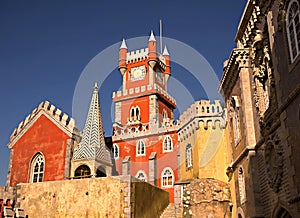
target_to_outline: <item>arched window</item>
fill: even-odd
[[[164,188],[173,187],[174,181],[174,174],[172,169],[168,167],[166,168],[162,171],[161,178],[161,186]]]
[[[89,167],[86,165],[80,165],[75,171],[75,179],[76,177],[79,178],[87,178],[91,176],[91,172]]]
[[[169,152],[173,151],[173,145],[172,138],[168,135],[164,138],[163,143],[163,152]]]
[[[286,25],[288,38],[290,54],[291,58],[291,62],[295,62],[294,61],[298,56],[300,52],[300,19],[299,4],[297,0],[291,0],[288,6],[286,18]]]
[[[239,191],[240,199],[241,203],[244,203],[246,199],[245,181],[245,177],[244,172],[242,167],[239,167],[238,174],[238,179]]]
[[[231,106],[233,111],[232,118],[233,118],[232,121],[234,140],[236,146],[240,140],[241,136],[240,122],[240,118],[239,101],[238,96],[232,96],[231,102]]]
[[[146,150],[144,141],[143,140],[139,140],[136,147],[136,156],[144,156],[146,154]]]
[[[114,159],[118,159],[119,157],[119,148],[117,144],[114,144],[113,147],[113,153]]]
[[[41,153],[37,153],[34,157],[31,162],[31,171],[30,182],[36,183],[37,182],[42,182],[43,180],[44,174],[45,162],[44,157]]]
[[[136,175],[135,177],[138,179],[140,179],[142,181],[147,182],[147,178],[146,174],[143,170],[139,170]]]
[[[140,121],[141,117],[140,119],[140,108],[137,106],[133,107],[135,106],[131,107],[130,112],[130,119],[128,120],[133,121]]]
[[[186,170],[190,169],[190,167],[191,169],[193,164],[192,159],[192,148],[191,144],[188,144],[186,147],[186,153],[185,151],[186,159]]]
[[[99,166],[97,169],[96,173],[96,177],[106,177],[107,175],[106,176],[106,171],[104,167],[103,166]]]
[[[136,120],[140,120],[140,111],[139,107],[137,107],[135,108]]]
[[[162,114],[163,120],[166,120],[168,117],[167,111],[164,109],[163,108]]]

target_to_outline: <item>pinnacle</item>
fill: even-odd
[[[152,29],[151,31],[151,35],[150,33],[149,41],[156,41],[155,37],[154,36]]]
[[[124,38],[123,37],[122,43],[120,49],[127,49],[126,42]]]
[[[169,53],[167,49],[166,45],[165,45],[163,53],[163,55],[169,56]]]

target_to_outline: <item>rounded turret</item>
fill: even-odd
[[[123,76],[126,71],[127,67],[126,61],[127,57],[127,51],[128,51],[125,40],[124,38],[120,47],[119,54],[119,70]]]
[[[152,30],[148,41],[148,61],[149,65],[153,68],[157,60],[156,47],[156,40],[154,36],[153,32]]]

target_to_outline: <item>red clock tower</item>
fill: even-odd
[[[146,48],[129,52],[128,51],[125,40],[121,43],[119,61],[119,69],[123,78],[122,91],[113,92],[113,100],[115,104],[115,122],[113,126],[113,138],[114,156],[117,170],[120,175],[132,175],[169,191],[171,203],[173,200],[173,186],[178,177],[178,173],[177,154],[179,150],[177,139],[177,135],[178,125],[174,124],[174,116],[173,111],[176,107],[176,101],[167,91],[167,82],[170,75],[170,58],[166,47],[165,46],[163,54],[158,53],[156,47],[156,41],[152,31]]]

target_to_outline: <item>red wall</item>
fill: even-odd
[[[163,153],[162,143],[164,139],[165,135],[159,135],[149,136],[145,138],[142,138],[144,140],[146,147],[146,156],[136,156],[136,145],[139,139],[141,138],[137,138],[133,140],[131,139],[124,141],[115,142],[119,147],[119,159],[116,160],[116,169],[120,176],[122,173],[122,161],[126,156],[130,156],[130,174],[135,177],[139,170],[143,170],[147,175],[148,182],[149,180],[149,157],[152,152],[156,152],[157,166],[157,179],[156,183],[158,187],[161,187],[161,174],[165,167],[169,167],[173,170],[174,174],[174,181],[178,181],[178,173],[177,154],[179,150],[179,146],[177,142],[178,138],[177,133],[174,132],[166,135],[170,135],[172,139],[173,143],[173,152],[167,152]],[[170,202],[174,202],[174,191],[174,188],[164,189],[170,193]]]
[[[128,120],[130,116],[130,110],[132,106],[136,107],[137,105],[140,109],[141,123],[148,123],[149,121],[149,96],[145,96],[139,98],[127,100],[122,102],[121,119],[121,123],[122,125],[126,125]]]
[[[29,173],[30,163],[32,159],[37,152],[41,152],[44,156],[45,162],[44,181],[56,180],[60,180],[64,179],[65,162],[66,150],[66,142],[69,136],[60,129],[51,121],[44,115],[41,115],[31,127],[27,131],[16,143],[13,148],[14,152],[12,160],[12,166],[10,180],[10,185],[15,186],[19,183],[27,183],[29,178]]]

